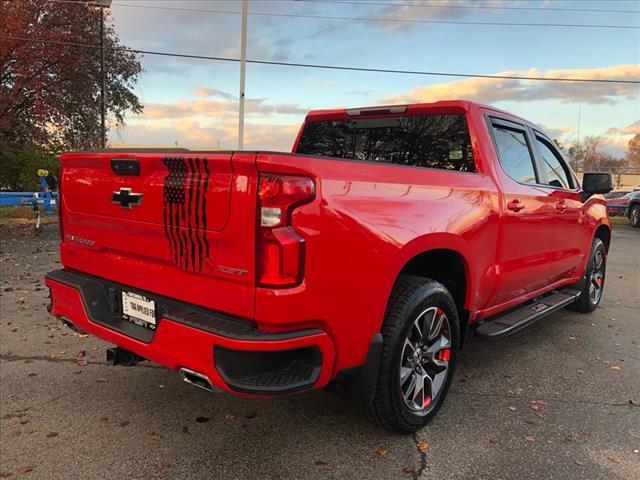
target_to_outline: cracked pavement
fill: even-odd
[[[447,400],[434,421],[417,435],[402,436],[368,425],[353,406],[340,397],[323,391],[272,400],[239,399],[225,394],[214,395],[182,383],[176,373],[146,362],[135,367],[111,367],[105,363],[105,342],[71,333],[47,314],[43,275],[58,266],[56,225],[49,225],[38,239],[25,230],[3,230],[0,251],[0,478],[69,479],[223,478],[227,479],[332,478],[418,479],[423,478],[472,479],[635,479],[640,478],[640,405],[640,376],[640,231],[625,225],[615,225],[603,303],[591,316],[563,310],[506,339],[493,342],[468,339]],[[87,366],[77,359],[80,351],[86,352]]]

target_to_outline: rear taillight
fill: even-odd
[[[63,216],[62,215],[62,167],[60,167],[58,174],[58,183],[57,187],[58,191],[57,208],[58,208],[59,230],[60,238],[63,243],[64,241]]]
[[[269,174],[262,174],[259,179],[258,194],[257,275],[258,284],[263,286],[278,287],[293,286],[301,282],[304,272],[304,238],[291,226],[291,215],[295,208],[311,201],[315,195],[315,186],[313,180],[307,177]]]

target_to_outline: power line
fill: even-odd
[[[640,29],[640,26],[597,24],[552,23],[510,22],[482,21],[442,20],[403,19],[393,18],[362,17],[342,16],[316,15],[258,12],[257,12],[248,12],[252,16],[298,18],[329,20],[354,21],[392,23],[427,24],[464,25],[491,26],[541,27],[578,28],[634,29]],[[134,4],[114,3],[113,6],[129,8],[137,8],[158,10],[177,11],[234,15],[241,15],[240,11],[201,9],[178,7],[166,7],[154,5],[144,5]],[[94,5],[90,3],[85,3],[75,2],[71,0],[48,0],[54,3],[65,3],[85,5]]]
[[[570,8],[550,7],[533,7],[511,6],[466,5],[455,5],[444,3],[439,5],[435,4],[427,4],[389,3],[364,1],[332,0],[290,0],[296,2],[304,2],[322,4],[365,5],[378,6],[391,6],[423,8],[431,8],[464,9],[469,10],[474,9],[497,10],[536,11],[553,11],[576,12],[609,13],[623,13],[640,14],[639,10],[623,10],[601,9]]]
[[[247,59],[246,62],[251,64],[306,68],[375,73],[402,74],[428,76],[457,77],[468,78],[483,78],[509,80],[549,81],[562,82],[599,83],[624,84],[640,84],[640,80],[625,80],[582,78],[522,76],[510,75],[497,75],[428,71],[391,69],[332,65],[285,62],[261,60],[251,60]],[[218,61],[239,63],[241,59],[233,58],[186,54],[127,48],[128,47],[105,47],[106,50],[122,51],[126,52],[151,55]],[[22,37],[8,36],[2,36],[1,40],[13,40],[47,44],[60,45],[88,48],[100,48],[100,45],[96,45]]]

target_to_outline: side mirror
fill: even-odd
[[[584,201],[585,200],[594,194],[605,194],[611,192],[613,189],[613,182],[612,175],[608,173],[589,172],[583,174],[582,185]]]

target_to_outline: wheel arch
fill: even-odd
[[[461,347],[468,326],[470,297],[473,291],[469,263],[463,253],[458,249],[438,245],[425,250],[415,252],[406,260],[396,276],[396,280],[401,275],[411,275],[431,279],[442,283],[451,293],[459,315],[461,339]]]
[[[594,234],[594,237],[599,239],[604,243],[606,252],[608,253],[611,240],[611,229],[606,224],[602,224],[597,227]]]

